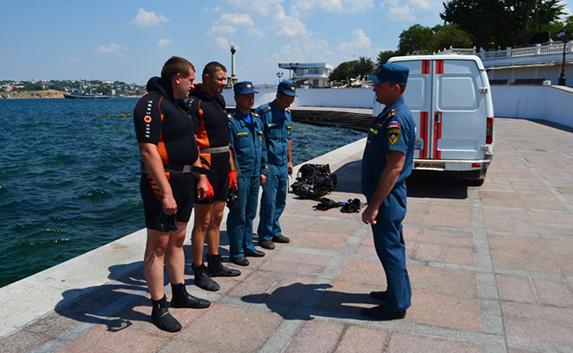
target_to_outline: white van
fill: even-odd
[[[395,63],[408,67],[410,71],[404,98],[407,105],[410,109],[417,126],[417,138],[414,165],[414,170],[454,171],[459,172],[470,185],[478,186],[483,184],[487,169],[493,156],[493,123],[494,115],[490,85],[485,69],[479,57],[471,55],[427,55],[392,57],[387,63]],[[382,111],[383,106],[375,101],[373,112],[375,117]]]

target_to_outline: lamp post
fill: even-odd
[[[565,69],[566,49],[567,44],[566,37],[566,32],[564,28],[563,30],[559,32],[559,36],[562,38],[563,42],[563,49],[562,58],[561,71],[558,82],[559,85],[564,86],[566,85],[565,73]]]
[[[236,47],[233,45],[230,46],[231,58],[231,76],[229,84],[230,87],[234,86],[237,80],[236,72],[235,59]]]
[[[277,72],[276,75],[278,78],[279,84],[281,81],[281,79],[284,73],[282,72]]]

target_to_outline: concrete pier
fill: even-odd
[[[141,269],[145,234],[141,231],[1,289],[0,352],[384,352],[573,352],[573,158],[573,135],[568,131],[525,120],[496,119],[495,156],[483,186],[474,188],[441,174],[418,174],[409,180],[409,212],[404,226],[413,291],[413,304],[404,320],[381,323],[360,317],[359,308],[377,305],[368,295],[368,291],[384,289],[385,278],[374,249],[370,228],[361,223],[359,214],[342,214],[336,208],[323,212],[313,210],[314,201],[294,199],[290,193],[282,223],[285,235],[291,236],[292,244],[280,244],[263,258],[253,259],[240,277],[217,279],[223,288],[217,293],[209,293],[195,287],[188,269],[186,280],[191,293],[214,301],[210,309],[171,309],[184,326],[178,334],[162,333],[147,321],[151,310]],[[337,200],[360,197],[359,168],[364,139],[319,157],[313,162],[330,164],[338,176],[337,190],[328,197]],[[229,248],[223,228],[223,255]]]

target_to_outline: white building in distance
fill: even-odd
[[[334,68],[332,65],[325,63],[278,63],[279,68],[289,70],[289,79],[297,86],[305,85],[311,88],[319,88],[328,87],[329,85],[328,77]],[[281,73],[276,73],[280,80],[282,76]]]

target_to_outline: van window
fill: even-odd
[[[446,74],[446,75],[439,77],[437,81],[439,94],[438,101],[438,108],[443,111],[452,110],[474,110],[478,108],[478,99],[477,88],[473,77],[455,76],[450,76]]]
[[[408,106],[412,110],[423,110],[425,106],[425,102],[427,101],[427,96],[430,92],[427,92],[425,82],[424,82],[426,78],[420,76],[416,77],[410,77],[408,80],[405,92],[404,93],[404,98]]]

